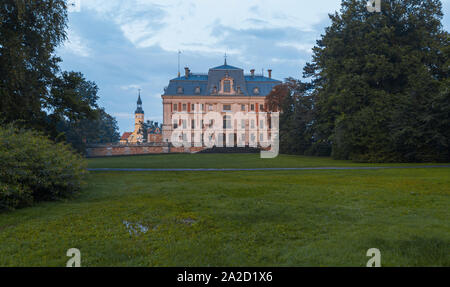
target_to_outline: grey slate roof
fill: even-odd
[[[228,74],[234,81],[234,90],[237,90],[239,86],[244,96],[259,96],[264,97],[268,95],[276,85],[281,84],[281,81],[259,75],[244,75],[244,71],[242,69],[225,64],[221,66],[216,67],[209,70],[208,74],[196,74],[190,73],[188,77],[182,76],[171,80],[163,95],[210,96],[215,86],[219,91],[220,87],[220,81]],[[259,88],[259,94],[254,93],[255,88]],[[181,89],[181,94],[178,90]],[[200,91],[198,94],[198,88]]]

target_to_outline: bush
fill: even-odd
[[[86,164],[83,158],[77,154],[67,145],[63,143],[55,143],[42,134],[36,131],[21,129],[11,125],[0,127],[0,210],[14,209],[32,205],[35,202],[56,200],[64,198],[71,198],[81,189],[83,182],[83,178],[86,172]]]

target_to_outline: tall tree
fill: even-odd
[[[440,0],[383,0],[381,13],[371,13],[367,11],[366,1],[343,0],[341,11],[330,16],[332,23],[314,48],[313,60],[305,68],[305,77],[312,77],[316,90],[315,105],[316,115],[315,128],[322,141],[331,143],[333,147],[333,157],[341,159],[351,159],[365,161],[411,161],[448,159],[448,131],[436,122],[448,121],[449,115],[436,104],[448,100],[448,47],[448,33],[443,31],[441,23],[442,14]],[[445,118],[438,119],[439,114]]]
[[[65,0],[44,1],[24,0],[4,0],[0,6],[0,112],[6,121],[24,120],[30,126],[44,125],[46,115],[44,108],[51,106],[49,102],[50,96],[49,87],[59,70],[58,64],[60,60],[55,54],[55,48],[67,38],[65,33],[67,17]]]
[[[61,72],[59,66],[60,60],[55,54],[55,50],[66,38],[67,9],[65,0],[3,0],[0,6],[0,117],[6,122],[18,121],[26,126],[45,131],[53,137],[57,137],[56,126],[62,119],[77,120],[81,118],[91,118],[95,116],[96,102],[97,98],[83,97],[88,94],[80,83],[87,83],[80,73],[68,72]]]

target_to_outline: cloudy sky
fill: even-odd
[[[312,48],[326,26],[330,23],[327,15],[339,9],[340,0],[229,0],[225,1],[205,0],[69,0],[76,4],[69,14],[68,41],[57,51],[63,60],[62,69],[83,72],[88,80],[95,81],[100,89],[100,105],[104,106],[108,112],[117,118],[121,132],[132,131],[138,89],[142,89],[143,106],[147,120],[162,121],[161,95],[169,80],[176,77],[178,68],[178,50],[182,50],[181,67],[188,66],[194,72],[206,73],[209,68],[223,64],[225,52],[228,56],[228,64],[243,68],[247,73],[252,67],[258,71],[273,69],[273,77],[281,80],[290,76],[300,78],[304,64],[310,60]],[[445,16],[443,22],[447,31],[450,27],[450,0],[443,0]]]

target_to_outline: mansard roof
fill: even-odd
[[[281,81],[260,75],[244,75],[244,70],[224,63],[224,65],[209,69],[208,74],[204,74],[190,73],[186,78],[186,75],[171,80],[168,86],[165,90],[165,95],[192,96],[208,96],[212,95],[215,88],[220,89],[220,83],[223,78],[228,77],[232,78],[234,83],[233,87],[235,91],[239,87],[243,96],[259,96],[264,97],[268,95],[276,85],[281,84]]]

